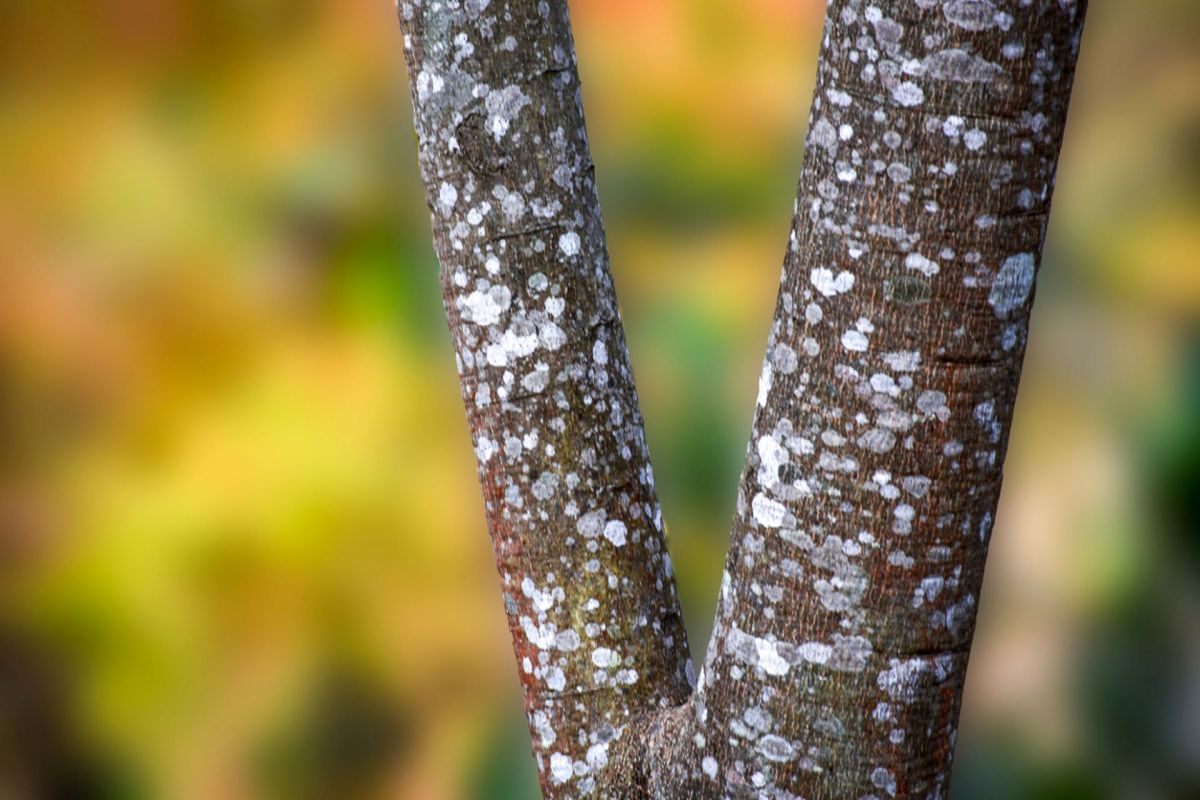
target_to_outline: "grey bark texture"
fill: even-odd
[[[587,796],[605,764],[610,743],[639,715],[682,703],[690,693],[690,662],[636,395],[611,276],[585,129],[566,3],[429,2],[399,5],[414,104],[421,171],[432,216],[433,237],[486,509],[543,790],[547,797]]]
[[[713,633],[698,681],[694,682],[605,247],[565,1],[413,0],[399,3],[424,178],[443,290],[545,798],[942,798],[947,792],[959,705],[1086,4],[1083,0],[829,0],[798,195]]]

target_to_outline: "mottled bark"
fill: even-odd
[[[1084,3],[968,0],[877,3],[836,0],[829,5],[792,232],[768,348],[716,622],[684,737],[661,766],[659,797],[945,797],[960,699],[1017,386],[1084,13]]]
[[[594,772],[606,765],[608,747],[634,716],[683,702],[689,691],[690,663],[635,390],[612,282],[584,124],[566,3],[426,0],[399,4],[419,142],[419,153],[443,290],[496,558],[544,795],[549,798],[590,794]]]
[[[945,797],[962,688],[1084,14],[1084,0],[830,1],[802,173],[715,627],[697,689],[688,695],[687,657],[633,384],[613,293],[588,155],[565,2],[401,3],[424,177],[450,319],[545,797],[858,798]]]

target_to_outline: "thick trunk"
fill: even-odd
[[[805,158],[713,637],[695,694],[687,694],[687,655],[607,260],[586,145],[565,2],[401,3],[400,5],[434,234],[494,541],[546,796],[839,798],[945,797],[961,693],[1082,25],[1085,0],[830,1]]]
[[[946,796],[962,687],[1017,387],[1084,12],[1082,2],[864,2],[836,0],[829,5],[792,232],[770,337],[715,627],[681,746],[659,763],[661,796],[748,796],[834,798]]]

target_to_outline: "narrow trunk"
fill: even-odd
[[[441,280],[485,502],[485,507],[545,798],[589,794],[593,772],[605,767],[609,742],[638,714],[683,702],[690,690],[690,663],[635,390],[610,272],[585,129],[566,3],[425,1],[399,4],[419,142],[419,157],[441,270]]]
[[[945,797],[958,712],[1086,0],[922,0],[870,3],[830,0],[801,180],[713,635],[697,689],[689,696],[686,649],[605,249],[583,124],[564,0],[400,4],[426,188],[469,417],[546,797],[797,798]]]

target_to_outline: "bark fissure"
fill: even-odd
[[[423,178],[467,413],[544,797],[837,799],[946,796],[959,707],[1086,4],[1081,0],[829,0],[791,233],[765,359],[714,629],[698,681],[693,676],[603,234],[566,4],[563,0],[413,0],[399,2]]]

